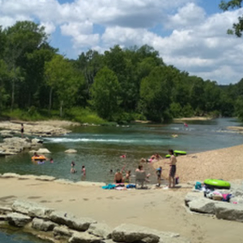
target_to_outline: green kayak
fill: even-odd
[[[176,156],[181,155],[185,155],[188,154],[184,151],[174,150],[174,155]],[[170,154],[168,154],[164,157],[169,158],[170,158]]]
[[[206,179],[204,182],[205,185],[210,188],[226,189],[229,189],[230,187],[230,182],[222,180],[212,179]]]

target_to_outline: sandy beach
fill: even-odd
[[[210,216],[189,213],[184,205],[184,198],[186,194],[191,188],[164,189],[134,190],[121,191],[113,190],[104,190],[99,187],[95,186],[66,185],[55,182],[45,182],[32,179],[24,180],[20,180],[16,178],[0,178],[0,205],[11,205],[15,199],[23,199],[36,202],[51,208],[72,213],[78,216],[90,217],[101,222],[104,222],[113,227],[117,226],[122,223],[130,223],[138,225],[145,226],[163,231],[169,231],[179,233],[180,235],[190,239],[192,243],[214,243],[216,242],[227,243],[231,241],[236,242],[242,242],[243,234],[242,227],[242,223],[216,219]],[[200,153],[193,155],[178,157],[178,171],[181,181],[203,180],[210,177],[221,178],[228,180],[242,178],[243,164],[243,145],[234,147]],[[154,164],[155,168],[162,163],[164,170],[164,176],[168,171],[168,167],[164,166],[164,160]]]
[[[177,157],[177,176],[179,176],[181,182],[195,181],[196,180],[203,181],[208,178],[229,180],[238,179],[242,179],[243,177],[242,170],[243,172],[243,145],[242,145],[216,150],[215,150],[182,156]],[[154,168],[158,168],[161,165],[163,169],[163,175],[166,179],[170,169],[167,163],[169,159],[165,159],[160,161],[153,164]]]

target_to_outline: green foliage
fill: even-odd
[[[165,64],[157,51],[147,45],[122,49],[118,44],[101,54],[92,49],[80,54],[76,60],[71,60],[59,54],[57,50],[47,43],[47,35],[43,27],[30,21],[21,21],[6,29],[0,28],[0,112],[5,113],[15,118],[33,120],[50,118],[69,119],[86,123],[95,123],[113,125],[117,122],[123,124],[135,120],[144,120],[148,119],[156,122],[167,121],[175,117],[189,117],[194,115],[203,116],[230,116],[237,114],[242,118],[243,78],[238,84],[226,86],[219,86],[215,81],[205,80],[199,77],[191,76],[186,72],[178,70],[175,66]],[[228,1],[221,6],[225,10],[235,7],[241,7],[241,1]]]
[[[74,107],[70,109],[66,112],[66,117],[73,121],[79,122],[81,123],[98,124],[102,124],[106,123],[106,121],[98,116],[97,113],[94,112],[87,108],[86,109],[81,107]]]
[[[112,119],[112,115],[118,110],[119,104],[119,97],[118,97],[120,89],[120,86],[118,82],[116,74],[108,68],[104,66],[104,68],[100,70],[97,74],[95,78],[95,81],[91,88],[91,96],[92,98],[91,103],[95,110],[97,111],[98,115],[105,119],[111,120]]]
[[[219,6],[223,11],[227,11],[231,9],[243,8],[242,7],[242,0],[233,0],[229,1],[221,1],[220,5]],[[238,37],[240,37],[242,36],[243,28],[243,16],[239,16],[238,18],[238,22],[233,24],[232,29],[228,29],[227,32],[229,34],[234,34]]]

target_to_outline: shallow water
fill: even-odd
[[[243,143],[243,135],[227,130],[226,126],[242,125],[233,119],[216,119],[211,121],[199,121],[189,124],[189,128],[184,128],[183,124],[170,124],[166,125],[156,124],[147,124],[113,127],[78,127],[74,128],[72,133],[62,137],[44,138],[45,147],[53,153],[48,156],[54,158],[54,163],[47,162],[41,165],[31,162],[31,156],[27,153],[23,153],[15,156],[4,158],[0,158],[0,173],[13,172],[20,174],[25,174],[48,175],[75,181],[83,180],[94,181],[112,182],[114,174],[109,173],[111,169],[115,171],[122,168],[134,171],[142,157],[147,158],[153,154],[158,153],[164,156],[170,148],[185,151],[192,153],[238,145]],[[70,165],[71,161],[75,161],[77,174],[70,174]],[[81,165],[85,165],[87,174],[85,179],[81,177]],[[75,154],[65,154],[64,151],[71,148],[79,152]],[[154,173],[150,165],[145,165],[146,169]],[[121,154],[126,154],[128,158],[124,159],[119,158]],[[178,138],[173,138],[171,134],[177,134]]]

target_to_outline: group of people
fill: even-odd
[[[149,158],[148,159],[142,158],[141,158],[140,162],[145,162],[150,163],[158,161],[162,159],[162,158],[159,154],[155,154],[153,155]]]
[[[73,161],[72,160],[71,165],[70,173],[76,173],[77,171],[75,168],[75,162]],[[84,165],[83,165],[81,169],[82,176],[86,176],[86,169]]]
[[[170,155],[170,158],[169,162],[165,162],[165,164],[169,164],[170,168],[169,173],[169,180],[168,187],[170,188],[174,188],[176,183],[176,177],[175,179],[176,171],[176,166],[177,160],[172,149],[171,149],[168,151]],[[126,171],[126,174],[124,178],[122,172],[124,171],[119,169],[118,169],[114,177],[114,183],[118,184],[123,183],[130,183],[131,181],[131,170]],[[157,181],[157,186],[159,186],[161,185],[162,175],[162,166],[160,166],[160,167],[156,169]],[[145,172],[143,166],[144,165],[139,165],[135,172]],[[159,159],[162,157],[157,154],[155,155],[153,155],[153,159]],[[149,176],[150,178],[151,174],[146,174],[146,180],[149,181]],[[112,173],[112,169],[110,172]],[[144,159],[143,161],[140,162],[144,162]]]

